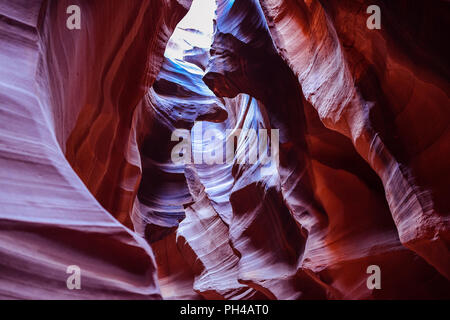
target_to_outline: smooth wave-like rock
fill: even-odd
[[[280,163],[281,193],[290,212],[307,235],[305,247],[297,257],[297,269],[300,275],[304,273],[323,289],[328,298],[409,297],[429,296],[427,286],[405,291],[405,283],[415,283],[414,273],[430,279],[429,288],[448,288],[448,282],[439,273],[448,277],[448,215],[430,210],[433,202],[430,192],[414,183],[414,170],[394,158],[383,145],[380,132],[375,132],[371,112],[375,113],[375,102],[365,103],[362,85],[351,76],[348,60],[327,10],[336,13],[331,8],[314,1],[299,5],[293,1],[260,1],[268,22],[267,26],[257,1],[245,5],[241,2],[221,1],[217,12],[223,11],[223,15],[218,19],[212,54],[204,80],[218,96],[233,97],[240,91],[252,95],[263,103],[273,128],[280,128]],[[351,270],[363,271],[371,264],[381,265],[398,264],[409,266],[409,272],[399,277],[394,270],[387,267],[388,278],[392,281],[391,290],[370,292],[365,285],[365,275]],[[299,287],[290,291],[313,292],[303,279],[298,281]],[[448,107],[448,98],[442,96],[431,103]],[[371,99],[377,98],[372,86],[367,89]],[[366,16],[360,16],[361,27],[365,27]],[[250,189],[241,197],[245,199],[255,191]],[[360,13],[365,4],[361,3],[354,10]],[[388,114],[378,115],[380,121],[385,121]],[[283,205],[279,204],[275,207],[279,216]],[[235,217],[243,203],[232,211]],[[262,277],[270,280],[272,270]],[[415,235],[404,229],[408,224]],[[404,246],[419,254],[423,260]],[[361,150],[372,150],[365,155]],[[346,5],[335,5],[341,9]],[[436,297],[443,291],[437,290]],[[445,80],[439,83],[445,87]],[[295,73],[293,78],[289,69]]]
[[[140,115],[137,105],[159,71],[166,42],[175,26],[188,9],[188,1],[80,1],[82,16],[82,30],[70,30],[66,28],[66,8],[73,3],[69,1],[36,1],[4,1],[0,2],[1,64],[1,108],[0,117],[1,127],[0,256],[0,297],[7,298],[53,299],[161,298],[152,249],[142,238],[119,222],[129,220],[129,213],[140,177],[140,163],[136,145],[140,131],[137,119]],[[69,290],[66,285],[67,269],[71,265],[80,266],[82,276],[81,290]]]
[[[429,36],[420,35],[414,23],[422,23],[426,29],[445,27],[446,22],[435,18],[441,9],[448,9],[448,4],[439,1],[434,8],[425,10],[424,3],[416,7],[379,3],[383,17],[383,28],[379,31],[373,31],[365,27],[367,16],[358,14],[373,3],[362,1],[355,4],[331,1],[324,5],[315,0],[298,7],[293,1],[262,1],[267,16],[271,22],[273,37],[282,55],[297,75],[305,97],[317,111],[325,126],[350,138],[359,154],[367,161],[382,181],[388,204],[402,243],[419,254],[448,278],[450,268],[448,256],[448,246],[449,206],[445,183],[438,179],[431,181],[430,176],[435,169],[442,176],[448,175],[448,166],[439,160],[449,151],[444,142],[447,138],[449,116],[448,81],[448,64],[442,54],[433,33]],[[431,160],[430,151],[435,145],[440,154]],[[426,15],[419,21],[413,21],[419,11]],[[401,46],[416,35],[419,41]],[[349,26],[350,19],[352,27],[359,32],[354,32]],[[425,130],[415,131],[417,125]],[[432,122],[432,128],[425,129]]]
[[[449,3],[442,0],[411,5],[407,1],[325,0],[78,0],[82,15],[82,30],[66,29],[68,0],[34,1],[0,1],[0,287],[0,297],[26,299],[317,299],[450,299],[449,211],[449,75],[448,51],[438,30],[448,30]],[[68,265],[80,266],[82,290],[69,290],[66,285]],[[378,5],[382,11],[380,31],[366,28],[368,5]],[[369,289],[367,268],[373,264],[381,268],[381,289]],[[174,156],[189,155],[190,163],[174,162]],[[187,142],[182,150],[174,151],[181,141]],[[173,135],[181,129],[187,136]]]

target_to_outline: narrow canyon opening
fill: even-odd
[[[449,30],[449,1],[439,0],[411,5],[408,1],[370,0],[126,0],[44,0],[19,0],[0,4],[0,270],[0,297],[76,299],[122,298],[167,299],[408,299],[449,297],[449,155],[449,51],[437,30]],[[67,271],[80,269],[83,290],[66,289]],[[382,14],[380,28],[367,28],[367,7],[378,7]],[[68,6],[79,8],[79,28],[67,28]],[[381,289],[368,282],[370,270],[381,271]]]

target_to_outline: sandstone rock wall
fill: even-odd
[[[441,33],[449,28],[450,4],[446,1],[411,1],[271,0],[183,0],[0,1],[0,298],[98,299],[103,298],[204,299],[409,299],[450,298],[449,211],[450,146],[449,51]],[[202,161],[173,163],[173,149],[181,141],[172,135],[176,129],[186,130],[190,142],[181,153]],[[66,7],[77,4],[83,13],[81,30],[68,30]],[[66,286],[68,265],[81,267],[83,290],[69,290]],[[381,10],[381,30],[367,29],[367,6],[376,4]],[[367,288],[367,268],[372,265],[381,267],[381,289]],[[237,150],[227,162],[209,161],[231,143]],[[249,162],[250,153],[258,153],[260,140],[267,140],[270,151]]]

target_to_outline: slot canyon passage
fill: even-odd
[[[450,5],[449,1],[359,0],[0,0],[0,299],[421,299],[450,298],[450,164],[450,52],[446,35],[450,27]],[[66,285],[68,265],[81,268],[81,290],[69,290]],[[377,5],[381,10],[381,30],[366,27],[368,6]],[[68,6],[80,7],[80,30],[67,28]],[[368,288],[368,266],[379,266],[382,288]],[[224,147],[230,143],[235,149],[231,161],[209,161]],[[265,139],[270,150],[251,162],[248,158]],[[173,162],[173,150],[182,143],[179,155],[204,161]],[[177,129],[189,134],[181,138],[172,135]]]

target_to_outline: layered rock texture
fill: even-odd
[[[88,0],[0,1],[0,298],[15,299],[412,299],[450,298],[450,183],[450,100],[450,53],[441,33],[449,29],[450,4],[443,0],[429,2],[344,0]],[[81,268],[81,290],[70,290],[66,285],[68,265]],[[81,8],[81,29],[69,30],[66,24],[70,4]],[[380,7],[382,29],[369,29],[366,24],[370,4]],[[379,266],[381,288],[370,287],[370,266]]]
[[[112,298],[161,298],[152,250],[146,242],[127,227],[131,225],[129,216],[140,181],[140,158],[137,146],[141,134],[149,128],[141,127],[138,120],[143,116],[139,103],[146,89],[153,83],[160,67],[165,46],[174,28],[188,10],[190,4],[179,1],[36,1],[5,1],[0,2],[1,65],[0,74],[1,127],[0,188],[0,296],[4,298],[61,299],[84,298],[89,299]],[[76,3],[81,9],[81,30],[69,30],[66,26],[66,7]],[[67,290],[66,279],[70,276],[65,272],[70,265],[80,266],[82,277],[80,290]]]

